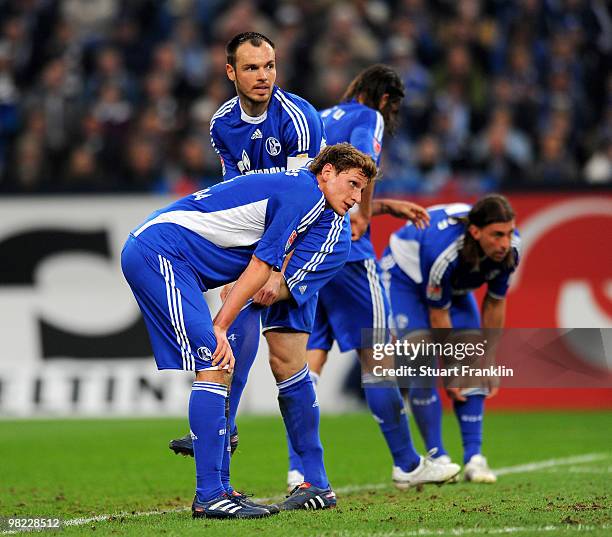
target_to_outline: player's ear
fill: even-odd
[[[479,241],[482,235],[482,232],[480,228],[473,224],[468,225],[468,231],[473,238],[477,241]]]
[[[387,106],[389,99],[389,93],[384,93],[381,97],[379,102],[378,109],[380,111],[385,110],[383,109]]]
[[[318,181],[323,183],[327,183],[331,177],[331,173],[333,172],[334,168],[332,164],[330,163],[326,163],[322,168],[317,177]]]
[[[335,172],[335,167],[330,163],[326,163],[323,167],[322,171],[325,173],[326,181],[327,181],[332,178]]]
[[[226,74],[230,81],[235,82],[236,78],[235,71],[232,65],[230,64],[226,64]]]

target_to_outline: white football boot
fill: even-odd
[[[495,474],[489,467],[486,458],[480,454],[476,454],[471,457],[464,467],[464,477],[465,481],[477,483],[494,483],[498,480]]]
[[[289,470],[287,476],[287,489],[290,494],[296,486],[301,485],[304,481],[304,475],[297,470]]]
[[[433,461],[437,464],[451,464],[452,462],[450,456],[446,455],[441,455],[441,456],[433,459]],[[448,480],[449,485],[450,484],[457,483],[459,482],[459,473],[452,478]]]
[[[422,457],[418,466],[410,472],[404,472],[401,468],[394,466],[392,472],[392,479],[395,485],[399,489],[406,489],[416,486],[431,483],[442,484],[447,482],[456,476],[460,471],[460,466],[451,462],[447,463],[439,462],[432,458],[437,451],[435,448],[430,451],[426,457]]]

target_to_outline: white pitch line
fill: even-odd
[[[337,533],[337,537],[403,537],[460,536],[475,534],[493,534],[498,535],[520,533],[537,533],[569,531],[585,531],[606,530],[612,528],[612,525],[605,524],[600,526],[586,525],[581,524],[569,525],[562,526],[558,525],[536,526],[525,526],[494,528],[475,527],[471,528],[431,529],[424,528],[412,531],[367,532],[353,532],[343,530]]]
[[[578,525],[574,526],[548,526],[528,528],[514,527],[488,529],[482,528],[446,530],[420,530],[410,533],[367,534],[370,535],[416,537],[434,535],[462,535],[470,533],[513,533],[529,531],[555,531],[559,529],[572,529],[584,531],[606,528],[609,526],[594,527]],[[494,470],[497,475],[503,475],[533,472],[558,466],[574,464],[581,464],[609,458],[612,454],[602,453],[592,453],[581,455],[553,459],[501,468]],[[80,526],[89,524],[93,522],[103,522],[118,518],[134,518],[189,511],[188,507],[164,510],[129,513],[108,514],[85,518],[69,519],[61,523],[66,526]],[[335,488],[335,492],[341,494],[347,494],[369,490],[385,489],[391,487],[390,481],[383,483],[376,483],[353,485]],[[283,496],[264,498],[253,498],[257,502],[268,502],[282,500]],[[0,535],[23,533],[30,530],[3,530]]]
[[[603,453],[590,453],[592,454],[587,454],[562,458],[550,459],[542,461],[524,464],[497,469],[493,471],[497,476],[521,473],[527,473],[549,468],[559,466],[575,464],[580,464],[597,461],[609,458],[611,454]]]

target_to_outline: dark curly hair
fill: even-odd
[[[343,103],[354,99],[360,99],[362,103],[371,108],[381,112],[385,121],[385,126],[390,134],[394,134],[398,121],[398,112],[393,110],[392,105],[402,100],[405,94],[405,89],[403,81],[394,69],[384,64],[375,64],[363,70],[352,80],[342,98]],[[388,102],[383,109],[379,110],[380,101],[384,94],[389,94]]]

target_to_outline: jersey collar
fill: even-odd
[[[267,107],[264,113],[259,116],[254,117],[247,114],[243,109],[240,102],[240,99],[238,99],[240,110],[242,120],[247,123],[254,124],[259,124],[266,120],[267,116]],[[272,100],[277,90],[277,86],[274,86],[268,106],[269,107]]]

